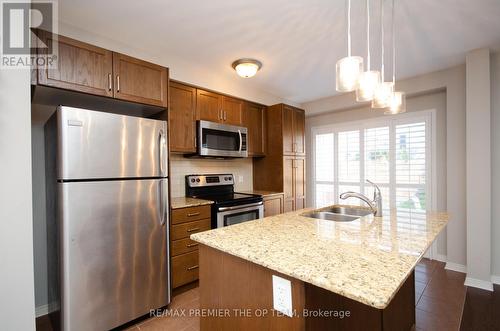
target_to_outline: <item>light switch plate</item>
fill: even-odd
[[[273,289],[273,308],[278,311],[288,316],[292,317],[293,310],[292,309],[291,281],[274,275],[272,275]]]

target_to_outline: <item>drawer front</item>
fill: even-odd
[[[211,219],[206,219],[174,225],[172,225],[171,241],[180,239],[187,238],[192,234],[199,232],[205,231],[211,229]]]
[[[198,261],[198,251],[192,252],[173,257],[172,258],[172,282],[174,288],[189,283],[198,279],[198,268],[199,270]]]
[[[172,241],[172,246],[171,244],[172,252],[172,256],[175,256],[194,251],[198,251],[198,243],[194,241],[189,238],[184,238],[186,239],[181,239]]]
[[[198,220],[209,218],[211,217],[211,205],[206,205],[204,206],[200,206],[192,207],[177,209],[172,210],[172,224],[178,224]]]
[[[269,198],[264,200],[264,217],[274,216],[282,213],[281,208],[282,202],[282,198],[280,197],[277,197],[273,198]]]

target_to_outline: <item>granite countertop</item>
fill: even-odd
[[[375,218],[371,215],[349,222],[336,222],[299,216],[310,208],[302,210],[242,223],[191,235],[191,239],[203,244],[322,288],[379,309],[385,309],[428,248],[448,223],[448,214],[435,212],[421,213],[413,211],[391,211],[390,216]]]
[[[249,191],[243,191],[240,193],[257,194],[261,195],[265,197],[266,196],[279,195],[284,193],[282,192],[269,191],[263,190],[253,190]]]
[[[193,207],[212,204],[213,202],[214,201],[187,197],[173,197],[175,198],[171,198],[171,208],[173,209],[177,209],[189,207]]]

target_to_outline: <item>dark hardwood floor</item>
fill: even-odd
[[[467,288],[466,298],[463,313],[462,321],[460,331],[487,331],[500,330],[500,285],[494,285],[494,292],[473,288]]]

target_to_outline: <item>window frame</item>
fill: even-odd
[[[395,184],[395,166],[396,162],[395,157],[395,130],[397,125],[402,125],[420,122],[426,122],[426,134],[425,138],[426,150],[425,154],[426,160],[426,181],[425,185],[426,195],[426,210],[436,210],[437,204],[436,155],[437,155],[436,144],[436,110],[431,109],[421,111],[409,112],[402,114],[386,116],[319,126],[311,127],[311,184],[311,191],[312,205],[316,207],[316,184],[322,184],[333,185],[334,203],[339,203],[339,194],[338,190],[339,184],[344,185],[352,184],[357,186],[359,183],[339,182],[338,173],[338,133],[346,131],[359,130],[360,150],[360,181],[365,178],[365,153],[364,149],[365,145],[365,129],[389,126],[390,152],[389,184],[382,184],[381,187],[388,187],[391,193],[389,199],[391,206],[396,206],[396,190],[390,188],[394,187],[409,188],[420,187],[423,185],[417,184]],[[334,133],[334,174],[333,181],[316,181],[316,136],[320,134],[327,134]],[[366,187],[371,184],[360,182],[360,192],[364,193]]]

